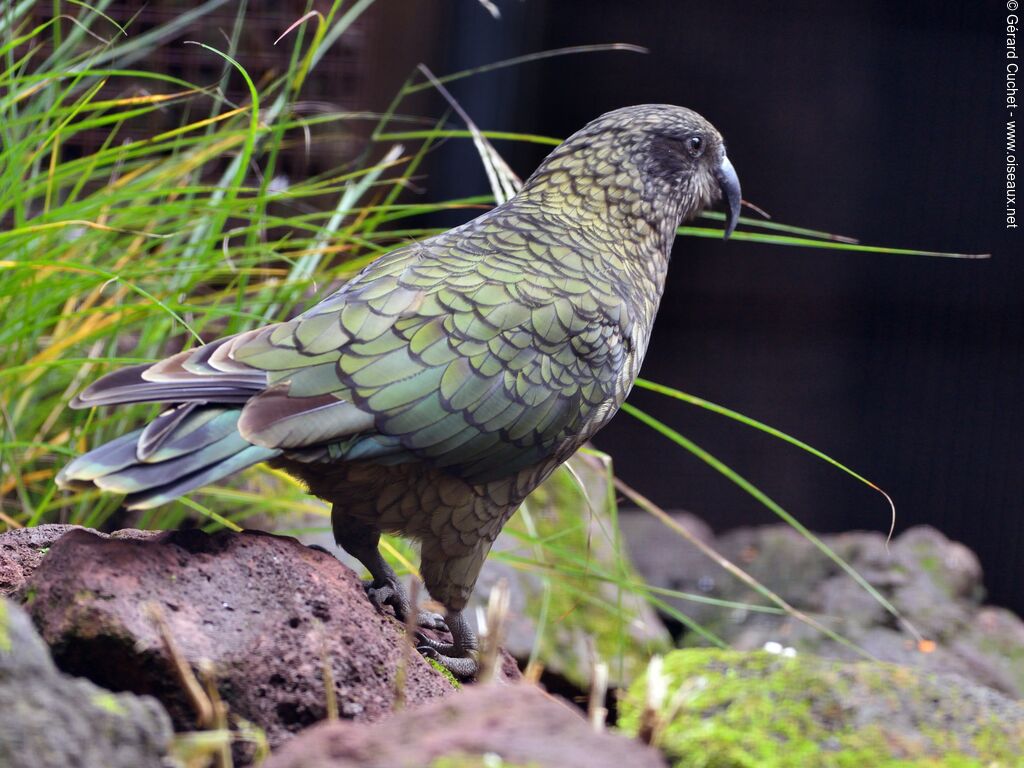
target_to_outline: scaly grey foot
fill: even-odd
[[[470,679],[476,676],[478,670],[477,653],[478,643],[475,635],[460,612],[449,611],[446,617],[447,627],[453,638],[453,643],[445,643],[426,636],[422,632],[417,632],[417,650],[426,657],[434,660],[457,677],[464,679]]]
[[[370,602],[379,610],[383,611],[384,606],[392,606],[396,617],[399,621],[405,622],[411,609],[411,603],[401,583],[395,580],[385,579],[386,580],[364,582],[364,588]],[[447,631],[447,626],[443,617],[436,613],[424,610],[419,610],[417,616],[417,626],[438,631]]]

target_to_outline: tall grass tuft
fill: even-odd
[[[0,424],[0,522],[12,527],[57,520],[99,527],[118,508],[118,500],[92,491],[66,495],[54,491],[53,475],[67,458],[129,429],[148,413],[146,407],[87,413],[66,410],[67,400],[84,384],[113,367],[151,360],[211,338],[286,317],[398,242],[433,233],[420,227],[403,225],[404,219],[446,208],[482,205],[485,198],[429,204],[395,202],[435,137],[429,131],[406,152],[399,143],[358,138],[381,125],[385,116],[337,111],[303,115],[296,107],[309,71],[370,3],[357,3],[344,10],[338,0],[326,15],[306,17],[280,44],[292,46],[287,69],[271,81],[256,84],[232,53],[197,45],[193,55],[209,57],[225,68],[221,83],[195,84],[145,69],[121,67],[179,30],[180,20],[137,39],[94,8],[79,7],[70,30],[53,20],[33,26],[30,2],[10,7],[0,15],[0,246]],[[229,488],[200,493],[142,518],[137,524],[168,528],[197,513],[218,525],[236,526],[247,517],[319,509],[294,486],[267,469],[255,469]],[[315,152],[324,142],[349,142],[358,160],[308,178],[287,179],[277,171],[283,153],[296,149]],[[248,98],[237,104],[227,101],[220,87],[230,76],[243,80]],[[79,138],[100,132],[105,136],[96,150],[78,153]],[[190,21],[224,3],[208,2],[189,14]],[[152,131],[170,116],[178,121],[168,130]],[[232,42],[245,18],[239,13]],[[388,123],[406,120],[391,113]],[[264,491],[274,485],[273,502]]]

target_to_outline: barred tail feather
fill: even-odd
[[[191,491],[219,480],[249,467],[280,455],[281,451],[245,444],[248,446],[237,453],[202,470],[176,479],[168,483],[126,496],[124,504],[128,509],[147,509],[162,505]]]
[[[227,407],[191,407],[183,414],[170,411],[158,417],[156,431],[150,426],[123,436],[97,448],[72,461],[57,475],[57,483],[62,487],[91,484],[104,490],[126,494],[125,507],[132,509],[147,509],[170,501],[186,493],[235,473],[247,467],[280,455],[281,450],[253,445],[240,436],[237,427],[240,409]]]

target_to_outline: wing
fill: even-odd
[[[309,460],[425,461],[478,482],[513,473],[581,442],[618,407],[636,371],[630,303],[616,292],[614,274],[594,274],[583,244],[569,241],[555,226],[546,231],[538,222],[515,226],[487,215],[463,227],[383,256],[335,293],[295,319],[229,337],[156,363],[114,372],[85,390],[73,404],[79,407],[129,402],[222,403],[242,408],[237,430],[251,443]],[[146,452],[159,450],[167,431],[161,421],[146,438]]]
[[[212,354],[210,363],[227,368],[227,362],[267,372],[267,389],[247,402],[238,426],[244,437],[257,445],[298,449],[334,442],[331,458],[389,457],[391,461],[421,459],[477,483],[508,474],[549,457],[568,441],[584,439],[595,419],[607,417],[625,394],[623,378],[632,350],[627,302],[587,272],[574,244],[558,242],[551,234],[485,226],[458,230],[386,256],[339,291],[294,320],[238,336]]]

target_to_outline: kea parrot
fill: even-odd
[[[477,670],[477,640],[463,613],[486,556],[501,529],[526,496],[611,419],[630,391],[645,356],[678,225],[723,197],[727,208],[725,238],[737,225],[741,202],[741,187],[718,130],[696,112],[673,105],[641,105],[614,110],[595,119],[554,149],[512,199],[447,232],[397,248],[374,261],[335,292],[294,318],[209,342],[157,362],[116,369],[73,398],[72,409],[158,401],[169,405],[153,422],[74,459],[57,475],[60,486],[88,484],[125,495],[125,508],[146,510],[263,461],[286,471],[331,505],[335,541],[369,570],[368,597],[379,609],[388,604],[403,621],[412,609],[407,593],[377,547],[382,531],[408,536],[421,544],[421,576],[430,595],[445,607],[445,616],[417,614],[420,625],[450,631],[451,644],[419,635],[420,650],[463,678]]]

